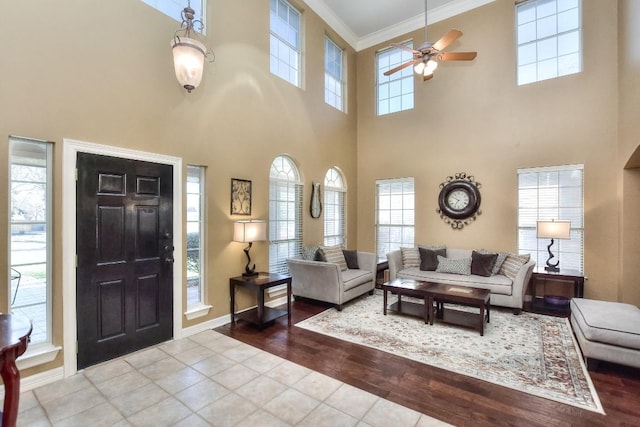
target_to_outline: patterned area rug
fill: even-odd
[[[602,407],[579,352],[568,319],[541,315],[525,312],[518,316],[513,315],[511,310],[492,308],[490,323],[485,326],[484,337],[472,329],[436,322],[433,326],[425,325],[423,319],[389,312],[385,317],[382,311],[383,303],[381,291],[376,291],[376,295],[364,297],[350,304],[345,305],[341,313],[333,308],[296,324],[299,327],[354,343],[371,347],[433,366],[469,376],[545,398],[604,414]],[[394,302],[396,298],[392,296],[388,302]]]

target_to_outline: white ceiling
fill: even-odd
[[[321,17],[348,43],[358,51],[380,43],[417,29],[424,28],[425,18],[425,0],[305,0],[308,5]],[[428,0],[429,9],[427,13],[429,24],[440,21],[491,2],[496,0]]]

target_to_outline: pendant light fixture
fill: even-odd
[[[202,20],[194,20],[195,12],[190,6],[190,0],[181,13],[182,19],[181,28],[176,31],[171,42],[175,72],[177,80],[189,93],[193,90],[198,87],[202,79],[204,62],[205,58],[210,63],[215,60],[215,55],[213,51],[205,46],[203,38],[194,28],[194,23],[199,23],[201,30],[203,26]]]

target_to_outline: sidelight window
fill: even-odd
[[[204,256],[205,214],[205,205],[204,201],[205,189],[205,168],[201,166],[187,165],[187,181],[186,190],[187,208],[186,219],[187,232],[186,245],[187,249],[186,264],[187,288],[187,312],[204,304],[205,300],[203,283],[204,284],[205,273],[203,260],[207,258]]]

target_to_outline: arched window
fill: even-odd
[[[301,252],[303,239],[302,232],[302,225],[303,187],[297,167],[290,157],[282,155],[275,158],[270,169],[269,210],[269,272],[274,273],[288,273],[287,258],[299,256]]]
[[[343,175],[338,168],[332,167],[327,172],[325,176],[324,183],[324,241],[325,246],[337,245],[341,245],[346,248],[346,219],[345,202],[346,190],[345,181]]]

